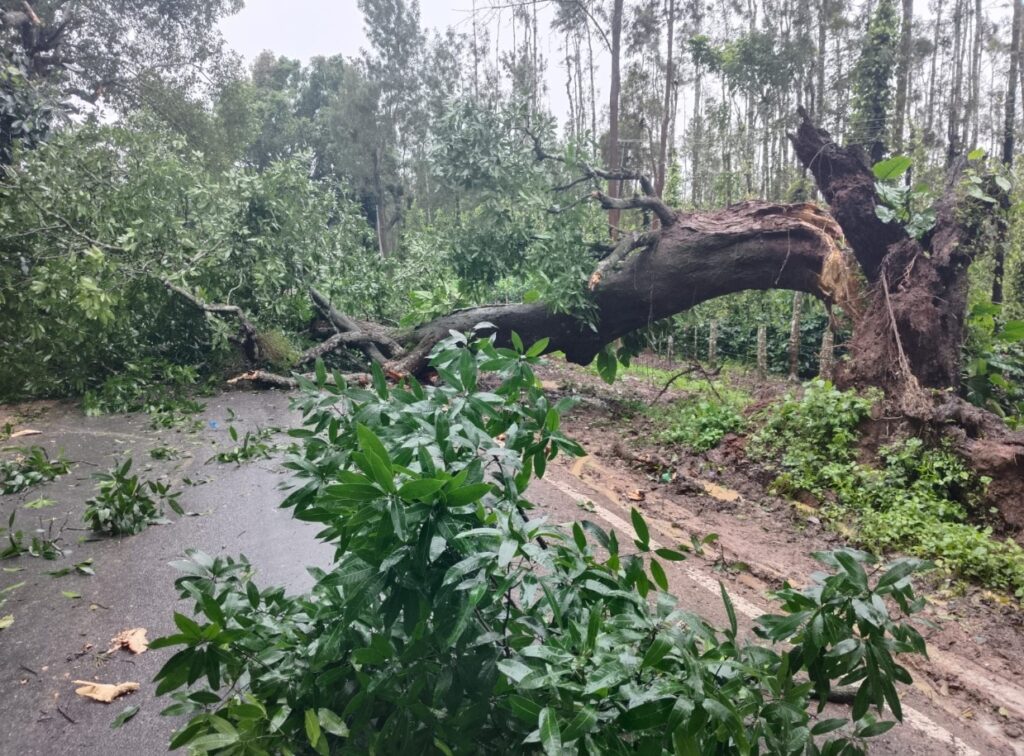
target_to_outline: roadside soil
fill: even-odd
[[[238,465],[209,462],[214,453],[237,446],[226,431],[291,426],[298,423],[286,393],[232,391],[209,398],[193,430],[152,428],[147,415],[85,416],[70,403],[38,403],[0,408],[0,425],[40,433],[0,442],[0,446],[38,444],[54,456],[60,449],[76,464],[68,475],[0,499],[0,520],[15,512],[17,529],[58,528],[66,556],[54,562],[25,556],[0,561],[0,590],[15,585],[0,615],[13,614],[13,625],[0,631],[0,754],[166,754],[169,737],[182,721],[158,715],[171,701],[154,697],[153,676],[174,650],[104,653],[121,630],[145,626],[151,639],[174,631],[172,612],[191,613],[174,588],[175,570],[167,564],[191,547],[227,557],[244,553],[257,568],[257,583],[300,591],[312,584],[305,567],[329,565],[332,550],[315,540],[316,527],[296,521],[277,506],[285,496],[279,455]],[[581,402],[564,420],[565,429],[585,447],[588,457],[556,461],[529,492],[539,515],[560,523],[589,519],[619,531],[622,544],[631,542],[630,507],[641,509],[662,546],[688,542],[714,532],[719,537],[703,554],[667,567],[672,590],[686,607],[722,626],[726,620],[719,593],[719,580],[728,587],[746,633],[754,617],[774,610],[771,592],[785,580],[802,585],[818,567],[810,553],[845,545],[841,535],[825,529],[811,507],[768,495],[758,472],[744,462],[741,438],[730,438],[706,456],[658,445],[648,414],[636,410],[654,399],[662,387],[655,379],[630,374],[608,387],[594,373],[551,358],[537,372],[551,395],[577,395]],[[909,662],[916,683],[904,690],[906,724],[871,742],[872,754],[1024,755],[1024,632],[1019,606],[985,591],[935,578],[926,585],[929,659]],[[97,538],[83,528],[81,512],[95,489],[90,477],[129,455],[146,477],[168,480],[179,491],[187,515],[123,539]],[[140,683],[139,691],[108,705],[76,696],[73,680]],[[763,402],[788,388],[788,384],[740,379]],[[96,575],[47,574],[90,558]],[[138,714],[116,731],[109,728],[114,718],[128,705],[141,707]],[[57,503],[41,510],[26,510],[23,505],[44,496]],[[174,449],[174,459],[153,460],[150,451],[161,446]],[[670,388],[657,406],[686,396]],[[283,434],[267,442],[285,443]]]
[[[848,545],[842,534],[825,527],[813,506],[768,494],[764,472],[744,458],[744,437],[727,436],[715,450],[696,455],[681,447],[659,443],[655,432],[657,408],[686,398],[687,392],[671,388],[654,403],[664,386],[664,371],[680,370],[648,358],[647,367],[659,368],[646,377],[642,366],[609,386],[591,371],[551,358],[537,373],[552,395],[578,397],[579,405],[564,418],[563,429],[583,445],[589,456],[578,460],[557,460],[546,482],[581,497],[579,507],[599,514],[606,509],[621,521],[628,536],[629,508],[636,507],[668,543],[688,543],[713,533],[718,539],[686,564],[713,579],[705,594],[716,594],[719,579],[755,615],[773,610],[770,592],[786,582],[801,586],[821,567],[810,554]],[[930,753],[1024,753],[1024,615],[1017,601],[935,574],[919,582],[927,599],[920,629],[927,640],[930,659],[905,659],[916,681],[907,699],[942,728],[959,736],[960,743]],[[729,377],[733,384],[750,392],[757,407],[795,387],[782,380],[760,381],[743,374]],[[710,618],[721,612],[713,595],[706,613]],[[882,751],[873,740],[872,753]]]

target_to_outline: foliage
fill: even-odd
[[[936,213],[933,203],[932,193],[927,185],[921,184],[912,187],[901,183],[901,177],[911,168],[911,160],[904,156],[896,156],[874,164],[873,173],[878,180],[874,186],[880,203],[875,206],[876,216],[885,223],[896,222],[903,224],[908,235],[915,239],[921,240],[936,224]]]
[[[802,400],[790,396],[772,409],[764,425],[748,447],[751,454],[762,459],[776,459],[778,475],[772,487],[783,494],[796,495],[805,491],[826,505],[822,514],[834,520],[845,520],[853,525],[857,541],[878,552],[897,549],[932,560],[953,573],[1024,598],[1024,550],[1012,540],[994,539],[991,528],[975,525],[986,480],[977,478],[954,453],[945,447],[929,448],[919,439],[911,438],[882,449],[876,467],[858,461],[859,424],[868,419],[873,399],[839,391],[825,381],[806,384]]]
[[[243,462],[266,458],[272,455],[279,447],[274,444],[269,444],[264,441],[280,431],[274,426],[253,431],[246,431],[241,444],[230,450],[217,453],[211,460],[215,460],[220,463],[234,463],[239,465]],[[230,437],[234,441],[238,441],[238,433],[234,426],[228,428]]]
[[[127,535],[136,534],[161,517],[165,505],[181,516],[184,512],[177,500],[181,492],[171,493],[170,485],[160,481],[142,479],[137,475],[130,474],[133,459],[127,458],[125,462],[104,473],[98,473],[94,476],[97,481],[97,495],[87,501],[83,517],[85,521],[94,531],[115,535]]]
[[[970,401],[1002,416],[1013,426],[1019,426],[1024,418],[1024,320],[1000,321],[1001,307],[987,302],[980,302],[971,307],[968,318],[964,356],[965,372],[963,381]]]
[[[51,460],[46,450],[38,446],[25,447],[9,447],[3,451],[15,451],[13,458],[0,460],[0,495],[17,493],[39,483],[50,481],[70,471],[70,462],[61,455]]]
[[[0,367],[0,398],[77,393],[93,388],[125,365],[157,360],[213,372],[229,357],[235,322],[206,315],[164,286],[165,279],[178,284],[205,301],[238,304],[264,332],[278,328],[294,333],[305,327],[312,313],[306,286],[316,284],[332,295],[350,268],[360,266],[367,235],[351,204],[325,187],[309,180],[307,167],[298,157],[270,165],[258,175],[237,167],[220,175],[208,173],[200,156],[186,150],[183,142],[139,117],[133,125],[82,126],[66,130],[26,155],[0,191],[0,346],[8,357]],[[336,305],[358,315],[365,305],[351,296],[336,296]]]
[[[336,547],[330,570],[312,570],[317,585],[307,594],[289,598],[281,588],[258,589],[249,562],[190,551],[177,584],[201,619],[175,614],[178,633],[154,642],[150,647],[183,646],[158,673],[158,692],[177,699],[164,713],[192,717],[171,745],[218,753],[515,752],[615,752],[627,749],[686,752],[858,753],[864,738],[886,731],[893,723],[875,721],[867,707],[886,704],[900,717],[894,682],[910,679],[892,654],[924,651],[923,640],[910,625],[890,614],[890,599],[907,615],[919,607],[908,578],[921,565],[904,559],[872,582],[864,569],[868,556],[848,551],[819,557],[838,571],[804,592],[786,586],[780,593],[785,614],[760,618],[759,633],[778,648],[741,642],[735,612],[723,588],[730,627],[720,631],[675,605],[663,564],[685,558],[683,552],[654,546],[645,519],[633,510],[636,553],[622,554],[617,535],[590,523],[574,524],[571,534],[528,516],[527,486],[559,452],[579,456],[583,450],[558,430],[567,400],[551,405],[539,389],[531,367],[545,343],[510,351],[455,335],[436,349],[432,363],[445,383],[425,388],[414,382],[390,388],[377,370],[372,389],[338,388],[319,364],[316,385],[304,381],[304,428],[291,431],[305,449],[288,462],[297,484],[285,503],[299,519],[323,524],[320,537]],[[812,721],[810,697],[824,701],[834,683],[859,683],[852,735],[830,736],[820,749],[811,741],[849,723],[845,720]]]
[[[897,44],[899,38],[898,17],[894,0],[879,0],[872,13],[859,57],[852,72],[853,98],[849,141],[867,146],[873,160],[878,162],[886,150],[884,143],[888,135],[887,122],[891,114],[893,90],[891,84],[896,66]]]
[[[718,445],[726,434],[742,432],[746,425],[743,411],[749,399],[738,392],[726,390],[724,387],[716,393],[707,393],[675,402],[666,413],[660,411],[657,424],[663,429],[657,434],[661,442],[683,445],[698,453],[706,451]]]

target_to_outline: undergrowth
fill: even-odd
[[[822,513],[828,519],[851,523],[861,544],[877,552],[896,549],[932,560],[959,576],[974,579],[989,587],[1024,597],[1024,550],[1015,541],[995,539],[991,528],[976,525],[987,480],[975,476],[948,447],[929,447],[915,437],[881,448],[877,464],[871,466],[858,459],[859,425],[868,418],[876,396],[839,391],[828,382],[816,381],[806,384],[802,398],[789,395],[770,410],[764,425],[753,437],[747,451],[754,459],[773,460],[779,469],[772,488],[780,494],[794,496],[806,491],[823,504]]]
[[[716,447],[726,434],[741,432],[747,424],[743,412],[749,401],[749,397],[741,392],[720,387],[716,393],[705,392],[702,396],[678,400],[667,408],[652,408],[649,412],[659,428],[658,439],[663,443],[681,444],[699,453]]]

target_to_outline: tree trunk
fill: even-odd
[[[675,77],[673,53],[675,10],[675,0],[667,0],[667,32],[668,36],[664,96],[662,107],[662,114],[657,172],[655,179],[655,192],[659,197],[663,196],[666,177],[668,151],[670,140],[669,127],[672,121],[671,112],[674,100],[673,95],[675,84]]]
[[[612,17],[611,76],[609,104],[608,167],[614,171],[620,169],[619,126],[619,105],[621,84],[620,77],[620,56],[622,21],[624,0],[614,0]],[[620,210],[612,207],[609,211],[609,222],[612,238],[616,238],[620,219]],[[621,184],[620,180],[611,180],[609,184],[608,194],[613,198],[620,197]]]
[[[789,368],[788,379],[795,382],[799,377],[799,361],[801,320],[803,299],[803,293],[798,291],[794,293],[792,304],[792,312],[790,332],[788,347]]]
[[[903,136],[909,89],[912,47],[913,9],[913,0],[902,0],[902,20],[898,62],[897,69],[897,83],[893,132],[894,152],[898,153],[903,151]]]
[[[767,357],[767,330],[765,324],[760,324],[757,330],[757,352],[756,357],[757,375],[760,380],[764,380],[767,375],[768,366]]]
[[[712,319],[709,326],[707,361],[710,369],[714,369],[717,364],[718,319]]]
[[[1005,105],[1001,160],[1008,170],[1012,169],[1014,158],[1016,115],[1016,96],[1018,71],[1020,64],[1021,39],[1023,18],[1022,7],[1024,0],[1013,0],[1013,17],[1011,29],[1011,43],[1009,57],[1009,67]],[[1003,303],[1003,282],[1005,270],[1006,245],[999,245],[995,252],[991,301],[997,305]]]
[[[819,377],[827,380],[831,380],[833,376],[834,362],[834,334],[832,329],[831,322],[828,322],[823,332],[819,358]]]

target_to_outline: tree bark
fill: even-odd
[[[903,136],[908,97],[912,56],[913,0],[902,0],[902,19],[897,72],[897,84],[895,106],[893,136],[894,152],[899,153],[903,151]]]
[[[612,17],[611,76],[609,107],[608,165],[611,171],[620,170],[619,123],[619,105],[621,84],[620,73],[621,32],[624,0],[614,0]],[[616,238],[620,219],[619,208],[609,208],[608,218],[612,238]],[[621,180],[610,180],[608,193],[613,199],[620,196]]]
[[[675,85],[675,76],[673,55],[675,10],[675,0],[667,0],[667,52],[664,95],[662,107],[662,114],[657,172],[655,179],[655,191],[659,198],[663,196],[666,178],[667,158],[671,139],[669,129],[672,122],[671,111],[674,102],[673,93]]]
[[[788,377],[790,381],[797,381],[799,377],[799,365],[800,333],[803,298],[803,293],[798,291],[793,295],[791,325],[788,346],[789,370]]]
[[[1005,96],[1002,150],[1001,160],[1008,170],[1012,170],[1014,159],[1016,117],[1016,96],[1018,72],[1020,65],[1022,10],[1024,0],[1013,0],[1013,11],[1006,98]],[[1007,244],[997,246],[995,253],[991,299],[994,304],[1001,304],[1003,300],[1003,284]]]

